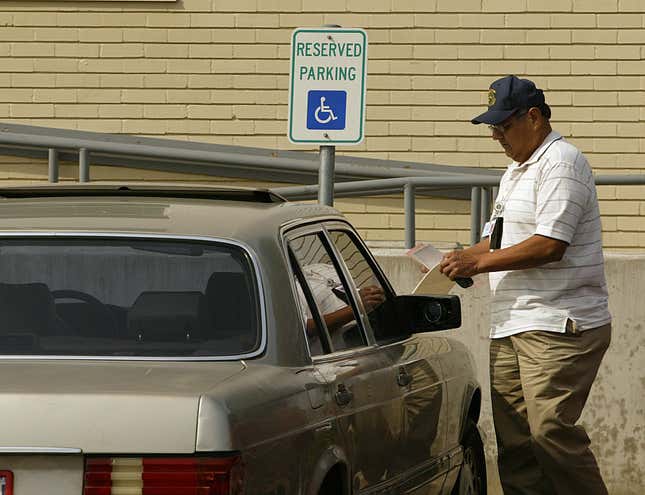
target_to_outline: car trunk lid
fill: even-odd
[[[3,449],[79,449],[82,453],[155,454],[172,453],[179,454],[195,452],[195,445],[200,397],[223,381],[242,371],[246,367],[240,362],[123,362],[33,360],[29,361],[0,361],[0,404],[0,456]]]

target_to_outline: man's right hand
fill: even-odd
[[[478,268],[478,255],[464,250],[456,250],[445,254],[440,263],[440,272],[452,280],[459,277],[465,278],[470,277],[479,273]]]

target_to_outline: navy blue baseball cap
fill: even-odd
[[[518,111],[522,109],[528,109],[532,107],[541,107],[545,105],[545,99],[543,91],[537,88],[533,82],[527,79],[521,79],[513,75],[510,75],[497,80],[492,83],[488,92],[488,110],[470,121],[474,124],[478,124],[482,123],[494,125],[499,124]]]

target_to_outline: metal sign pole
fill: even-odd
[[[320,145],[320,161],[319,178],[318,203],[329,206],[333,206],[334,200],[334,186],[335,164],[335,146],[327,145]]]

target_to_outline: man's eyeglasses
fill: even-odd
[[[524,116],[528,113],[528,110],[525,110],[513,115],[508,121],[499,124],[491,125],[487,125],[491,133],[496,131],[499,133],[504,134],[508,132],[508,131],[518,119]]]

